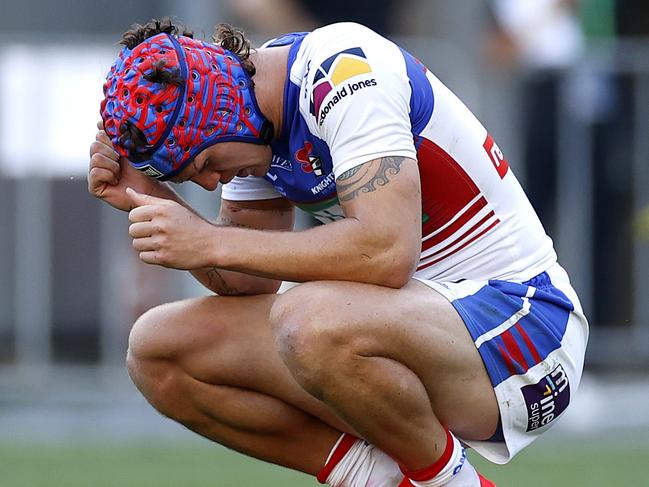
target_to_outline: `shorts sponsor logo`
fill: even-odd
[[[570,390],[568,378],[562,366],[558,365],[551,373],[547,375],[536,384],[525,386],[521,388],[527,407],[528,419],[527,432],[533,431],[547,425],[562,413],[568,406],[570,399]]]
[[[374,78],[351,82],[347,82],[350,78],[365,74],[371,74],[372,70],[363,51],[360,47],[354,47],[340,52],[330,57],[321,64],[315,72],[310,103],[310,113],[318,120],[319,126],[323,123],[330,111],[344,98],[352,95],[365,88],[378,85]],[[327,103],[323,105],[324,99],[335,89],[333,95]]]

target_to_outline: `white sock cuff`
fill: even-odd
[[[396,487],[404,478],[398,465],[393,459],[364,440],[351,435],[343,435],[335,444],[325,465],[317,477],[321,483],[326,483],[333,487],[366,487],[370,485],[374,487]]]
[[[327,483],[333,487],[341,487],[350,483],[349,480],[354,478],[360,473],[366,473],[358,471],[364,469],[367,458],[373,447],[363,440],[357,438],[345,454],[335,466],[327,478]]]
[[[438,462],[425,469],[415,472],[405,473],[409,478],[411,483],[416,487],[440,487],[445,485],[451,481],[462,469],[466,461],[466,453],[464,448],[456,437],[449,431],[447,433],[447,444],[444,453]],[[446,462],[441,465],[440,462]]]

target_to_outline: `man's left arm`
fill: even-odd
[[[298,232],[276,232],[231,228],[219,229],[210,247],[210,257],[218,267],[280,279],[300,282],[320,280],[345,280],[398,288],[406,284],[416,269],[421,247],[421,198],[418,166],[415,160],[402,157],[382,157],[357,166],[341,174],[336,181],[339,200],[347,218],[332,223]]]

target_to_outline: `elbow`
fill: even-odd
[[[262,278],[258,278],[250,281],[246,287],[242,287],[241,291],[238,295],[249,295],[276,294],[280,288],[282,281],[272,279]]]
[[[268,279],[263,278],[258,281],[247,291],[247,295],[274,294],[278,292],[281,286],[282,281],[278,280]]]
[[[232,276],[229,282],[217,287],[209,287],[216,294],[222,296],[246,296],[268,294],[276,294],[282,283],[282,281],[247,275]]]
[[[383,253],[380,259],[380,262],[376,262],[374,278],[372,283],[380,286],[399,289],[405,286],[412,278],[416,270],[419,257],[419,252],[414,253],[408,249],[400,248],[396,246]]]
[[[399,289],[405,286],[411,279],[414,273],[411,267],[409,267],[396,265],[390,269],[374,283],[378,285],[395,289]]]

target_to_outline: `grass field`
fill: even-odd
[[[0,443],[0,487],[243,487],[252,486],[275,487],[314,487],[319,484],[311,477],[255,461],[213,445],[197,443],[165,445],[121,444],[13,445]],[[649,446],[646,441],[634,446],[620,441],[605,445],[603,441],[547,443],[530,448],[504,467],[489,464],[471,454],[472,460],[478,469],[502,487],[611,487],[634,487],[649,486]]]

